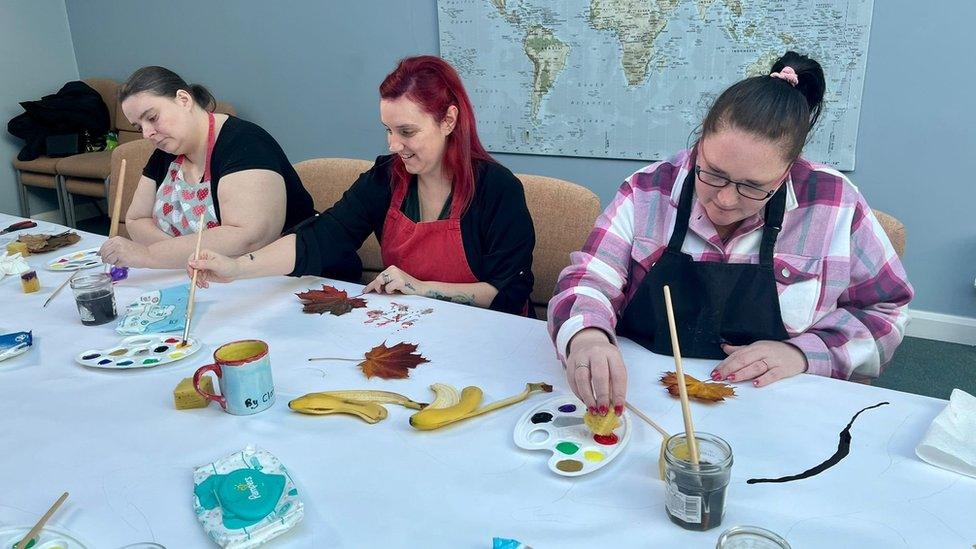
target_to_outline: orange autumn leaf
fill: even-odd
[[[296,294],[304,303],[303,312],[323,314],[327,312],[337,316],[345,314],[356,308],[366,308],[366,303],[365,299],[354,297],[350,299],[346,291],[327,285],[323,285],[322,290],[310,290]]]
[[[365,360],[359,363],[359,366],[368,379],[374,376],[386,379],[401,379],[409,377],[409,369],[430,361],[416,351],[418,346],[417,344],[401,342],[391,347],[387,347],[385,342],[375,347],[365,354]]]
[[[732,386],[723,383],[709,382],[703,382],[685,373],[684,377],[689,398],[712,402],[722,401],[727,397],[735,396],[734,389]],[[675,372],[669,370],[659,379],[667,388],[668,392],[675,397],[679,397],[678,380]]]

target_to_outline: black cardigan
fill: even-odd
[[[475,166],[475,191],[470,205],[461,218],[461,234],[467,260],[472,272],[479,281],[491,284],[499,291],[491,304],[490,309],[517,314],[523,314],[535,281],[531,270],[535,236],[533,224],[527,207],[521,182],[506,168],[494,162],[478,162]],[[373,167],[362,175],[333,207],[296,227],[296,264],[291,276],[311,274],[350,280],[358,279],[362,266],[356,252],[371,233],[375,233],[382,247],[384,221],[392,199],[391,168],[394,155],[378,157]]]

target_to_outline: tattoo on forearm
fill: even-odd
[[[472,294],[446,294],[436,290],[430,290],[424,295],[427,297],[461,304],[470,305],[474,304],[475,296]]]
[[[405,283],[405,287],[413,291],[416,291],[416,289],[411,283],[407,282]]]

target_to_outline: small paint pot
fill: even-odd
[[[110,276],[113,282],[117,282],[126,279],[128,275],[128,267],[120,267],[112,266],[110,270]]]
[[[117,316],[115,296],[111,275],[102,272],[95,274],[75,277],[70,283],[73,290],[82,324],[90,326],[99,325],[115,320]]]
[[[752,526],[737,526],[728,529],[721,534],[716,545],[716,549],[791,549],[790,544],[777,534],[763,528]]]
[[[665,443],[666,512],[671,521],[688,530],[703,531],[719,526],[724,516],[727,487],[730,480],[733,457],[730,445],[719,437],[708,433],[696,432],[695,437],[698,446],[699,464],[695,466],[691,461],[685,433],[681,433],[671,436]]]
[[[31,293],[39,291],[40,287],[40,283],[36,273],[33,269],[21,275],[21,283],[24,293]]]

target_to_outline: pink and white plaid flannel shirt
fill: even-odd
[[[774,269],[783,320],[791,343],[806,354],[809,373],[844,379],[878,376],[902,340],[908,318],[905,307],[915,293],[888,238],[858,189],[839,171],[801,159],[794,164],[787,180],[787,202],[783,225],[774,250]],[[598,327],[614,337],[616,321],[647,273],[666,249],[675,221],[679,198],[686,175],[693,169],[688,149],[669,160],[653,164],[630,175],[599,219],[582,250],[571,254],[571,265],[563,270],[548,308],[549,330],[561,360],[573,335],[586,327]],[[695,198],[682,251],[695,260],[757,264],[763,224],[762,211],[744,221],[724,244],[699,202]]]

